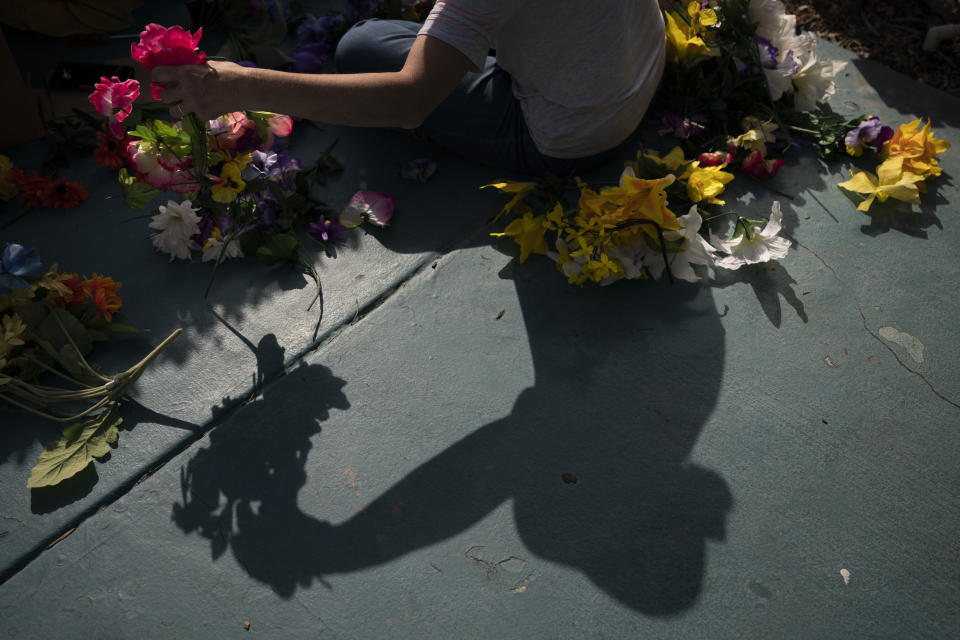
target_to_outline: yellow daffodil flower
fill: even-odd
[[[691,201],[697,203],[705,200],[710,204],[724,205],[725,201],[716,198],[725,191],[725,185],[734,179],[734,174],[721,170],[727,165],[723,164],[711,167],[701,167],[699,165],[686,175],[687,183],[687,194]]]
[[[671,12],[665,12],[666,32],[666,50],[668,61],[679,62],[685,66],[691,66],[709,53],[709,48],[705,41],[696,35],[692,28],[687,24],[683,18],[676,16]]]
[[[921,118],[901,126],[894,133],[892,138],[884,144],[883,153],[888,157],[898,157],[903,159],[903,171],[918,174],[924,177],[941,175],[942,171],[938,161],[934,156],[950,148],[950,143],[944,140],[935,138],[932,133],[929,120],[921,129]]]
[[[638,218],[644,218],[654,221],[663,229],[679,229],[680,225],[674,213],[667,208],[667,202],[666,189],[676,180],[676,176],[669,174],[662,178],[654,180],[646,180],[637,178],[631,169],[627,167],[622,174],[619,187],[603,189],[599,194],[623,208],[623,218],[627,219]]]
[[[502,181],[484,185],[480,189],[492,187],[504,193],[511,193],[516,195],[506,204],[494,218],[495,221],[505,214],[509,214],[515,210],[517,214],[522,215],[531,213],[531,209],[524,201],[527,196],[534,191],[537,185],[535,182],[524,182]]]
[[[212,185],[211,190],[214,201],[226,204],[234,201],[247,185],[241,176],[241,167],[237,162],[231,161],[224,164],[221,170],[220,176],[221,182],[216,184]]]
[[[535,216],[530,212],[526,212],[522,218],[513,220],[501,233],[491,233],[491,236],[498,237],[509,236],[514,238],[515,242],[519,245],[521,250],[520,263],[524,262],[531,253],[542,254],[547,253],[547,244],[544,236],[546,229],[543,216]]]
[[[858,205],[857,209],[866,212],[875,200],[883,202],[890,198],[919,205],[919,184],[924,176],[904,170],[904,161],[900,158],[892,157],[880,165],[876,176],[869,172],[851,168],[851,180],[837,184],[844,189],[869,196]]]

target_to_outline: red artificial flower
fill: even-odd
[[[101,142],[100,146],[95,149],[93,155],[95,161],[112,171],[116,171],[130,164],[130,157],[127,151],[127,146],[134,138],[126,135],[120,139],[113,136],[105,124],[101,132],[97,132],[97,139]]]
[[[206,53],[197,50],[202,33],[202,27],[193,35],[179,25],[167,28],[152,22],[140,35],[140,42],[131,45],[131,56],[143,65],[144,69],[149,72],[158,66],[198,65],[206,63]],[[162,83],[150,83],[151,94],[155,100],[159,100],[164,87]]]
[[[69,294],[59,293],[55,303],[62,307],[73,306],[77,306],[85,302],[86,293],[81,284],[77,273],[59,274],[58,279],[60,283],[69,289]]]
[[[89,194],[80,182],[69,182],[64,178],[60,178],[59,180],[49,183],[44,189],[41,195],[42,204],[47,207],[62,208],[67,209],[76,207],[82,202],[88,200]]]
[[[698,158],[700,166],[709,167],[732,163],[734,159],[733,155],[731,153],[724,151],[702,152]]]
[[[120,82],[117,76],[108,79],[101,76],[101,82],[95,85],[95,91],[87,97],[91,103],[100,114],[108,116],[110,124],[110,130],[116,138],[121,139],[125,136],[125,129],[121,124],[131,112],[133,104],[139,95],[140,89],[138,80],[130,79]]]
[[[769,178],[774,176],[777,172],[785,163],[782,159],[766,160],[760,151],[754,151],[745,159],[741,165],[742,170],[758,178]]]
[[[31,177],[27,177],[21,169],[17,168],[12,173],[13,178],[20,192],[18,201],[27,211],[47,206],[44,200],[43,195],[51,180],[51,176],[38,176],[35,170]]]

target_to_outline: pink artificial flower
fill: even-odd
[[[143,65],[144,69],[149,72],[158,66],[200,65],[206,63],[206,53],[197,50],[202,33],[202,27],[193,35],[179,25],[167,28],[152,22],[140,35],[140,42],[131,45],[131,56]],[[163,83],[151,83],[151,94],[155,100],[159,100],[164,87]]]
[[[742,170],[759,178],[768,178],[773,177],[785,162],[779,158],[771,160],[766,160],[760,151],[754,151],[747,157],[741,165]]]
[[[698,158],[700,166],[708,167],[724,165],[732,163],[734,159],[733,155],[731,153],[724,151],[702,152]]]
[[[349,228],[355,227],[365,220],[377,226],[383,227],[388,224],[394,212],[395,201],[393,197],[381,193],[370,191],[358,191],[353,196],[341,214],[340,221],[343,225]]]
[[[141,180],[145,181],[153,187],[159,189],[167,189],[172,182],[175,171],[169,170],[160,163],[156,148],[152,143],[141,140],[135,140],[129,143],[127,150],[132,164]]]
[[[269,132],[279,137],[286,137],[290,135],[292,131],[293,122],[291,116],[280,114],[274,114],[268,121]]]
[[[89,95],[88,99],[98,112],[109,117],[110,132],[118,139],[123,139],[126,131],[121,124],[131,112],[134,101],[139,97],[140,88],[138,80],[129,79],[122,82],[115,76],[109,79],[102,75],[100,82],[95,85],[95,91]]]
[[[246,112],[238,111],[220,116],[214,120],[209,121],[209,134],[213,139],[212,149],[222,151],[236,151],[238,140],[249,130],[256,131],[256,123],[247,117]]]

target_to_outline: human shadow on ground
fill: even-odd
[[[342,389],[345,383],[324,366],[301,364],[243,410],[244,420],[213,430],[208,443],[182,469],[182,501],[173,506],[172,518],[182,529],[209,538],[214,559],[229,550],[249,574],[286,598],[329,575],[379,565],[464,532],[506,501],[513,501],[517,531],[531,554],[578,569],[612,597],[645,614],[673,614],[692,606],[702,587],[707,539],[724,540],[726,515],[734,500],[721,476],[690,461],[691,450],[716,402],[723,364],[724,334],[708,287],[661,283],[581,289],[566,284],[546,261],[503,272],[515,282],[535,368],[535,384],[520,394],[508,416],[484,425],[420,465],[346,521],[330,524],[323,513],[303,513],[296,497],[307,481],[307,455],[331,408],[350,408]],[[463,388],[435,389],[436,402],[455,402]],[[422,420],[434,420],[426,406]],[[423,334],[407,339],[432,340]]]

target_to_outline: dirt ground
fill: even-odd
[[[843,47],[949,93],[960,96],[960,37],[943,41],[935,52],[924,52],[923,44],[928,28],[935,25],[960,23],[960,0],[783,0],[787,11],[796,15],[798,26]]]

